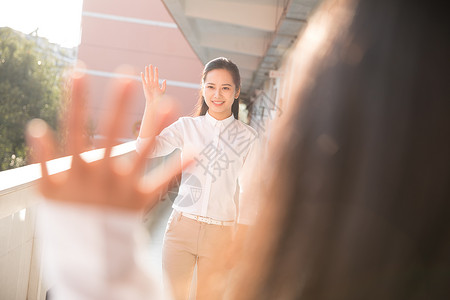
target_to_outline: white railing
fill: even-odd
[[[47,285],[43,280],[41,264],[42,254],[39,245],[39,239],[36,233],[36,220],[38,208],[43,199],[36,190],[36,181],[41,175],[39,163],[19,168],[0,172],[0,299],[17,300],[46,300]],[[61,172],[70,168],[71,157],[64,157],[48,162],[49,173]],[[115,147],[112,155],[127,157],[135,152],[135,142],[128,142]],[[86,152],[82,157],[88,161],[93,161],[102,157],[103,149]]]

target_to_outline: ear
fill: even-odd
[[[234,100],[235,99],[237,99],[239,97],[240,93],[240,87],[239,87],[235,94]]]
[[[201,90],[202,91],[200,91],[203,98],[204,100],[205,98],[205,90],[203,85],[202,83]]]

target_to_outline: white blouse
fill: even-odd
[[[248,170],[258,151],[258,135],[254,129],[240,121],[235,119],[233,115],[223,120],[217,120],[207,113],[203,116],[193,117],[182,117],[162,131],[156,138],[155,148],[150,157],[166,156],[176,149],[182,149],[181,159],[183,160],[183,150],[187,150],[194,155],[194,162],[183,171],[179,191],[172,207],[178,211],[211,218],[222,221],[234,221],[238,215],[237,222],[244,224],[251,224],[256,216],[256,206],[257,200],[243,195],[246,179],[242,174],[252,174]],[[148,139],[138,138],[136,148],[138,152],[143,149]],[[238,205],[234,202],[238,184],[240,188],[240,193]]]

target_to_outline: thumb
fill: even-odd
[[[162,84],[162,88],[161,89],[162,93],[165,93],[166,87],[166,80],[164,80]]]

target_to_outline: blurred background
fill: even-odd
[[[180,116],[191,115],[198,96],[202,70],[205,63],[214,58],[225,55],[239,66],[242,79],[241,106],[241,119],[264,133],[267,120],[281,113],[281,80],[283,72],[280,68],[283,58],[295,42],[312,10],[317,6],[319,0],[256,0],[232,1],[166,0],[133,0],[129,1],[111,0],[73,0],[64,2],[53,0],[24,0],[14,1],[0,0],[0,11],[0,120],[1,171],[25,165],[27,160],[23,131],[25,123],[35,117],[43,118],[57,130],[69,96],[70,84],[67,76],[74,70],[77,59],[84,62],[83,71],[88,74],[90,86],[87,107],[89,118],[86,134],[92,147],[98,146],[102,136],[99,130],[98,116],[111,107],[104,92],[114,78],[128,76],[135,80],[138,91],[129,110],[124,115],[126,119],[120,141],[130,141],[137,137],[144,106],[144,98],[140,86],[140,74],[145,65],[152,64],[159,67],[161,79],[167,79],[167,94],[173,96],[178,103]],[[129,65],[135,71],[131,74],[121,74],[116,70],[123,65]],[[63,144],[64,135],[58,138]]]

